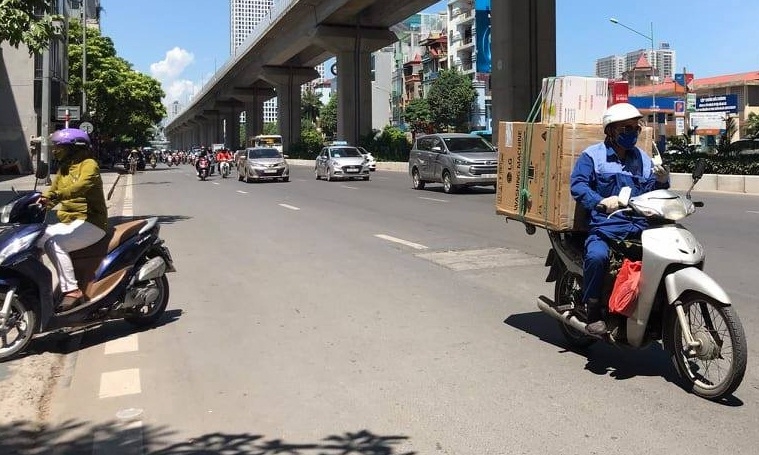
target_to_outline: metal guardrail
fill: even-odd
[[[169,121],[166,126],[171,126],[175,119],[179,118],[192,108],[198,100],[202,99],[214,87],[216,83],[226,75],[259,40],[272,26],[279,22],[282,16],[301,0],[274,0],[272,6],[267,15],[259,22],[240,46],[236,49],[234,54],[214,73],[213,77],[204,83],[199,93],[191,98],[189,103]]]

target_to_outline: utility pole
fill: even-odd
[[[82,27],[82,106],[80,115],[84,118],[87,116],[87,104],[85,87],[86,83],[86,69],[87,65],[86,48],[87,11],[87,0],[82,0],[81,7],[82,5],[82,19],[81,23]]]
[[[49,140],[50,128],[51,106],[51,86],[50,63],[50,53],[49,48],[52,43],[50,41],[42,53],[42,79],[41,110],[40,114],[41,120],[41,126],[40,137],[41,141],[40,154],[41,159],[47,166],[48,170],[44,179],[46,183],[49,182],[49,168],[50,164],[49,155]]]

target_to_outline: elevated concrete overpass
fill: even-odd
[[[278,124],[285,147],[300,140],[300,86],[319,76],[314,67],[335,55],[337,62],[338,136],[352,143],[371,131],[371,53],[398,40],[390,27],[434,4],[437,0],[275,0],[269,16],[260,23],[234,55],[216,73],[189,105],[166,125],[165,132],[174,149],[223,142],[222,124],[236,125],[241,112],[246,111],[248,136],[259,134],[263,128],[263,102],[276,96],[278,103]],[[541,78],[555,74],[555,0],[493,0],[491,13],[492,35],[492,72],[491,76],[494,129],[498,119],[526,119],[534,99],[539,92]],[[240,145],[236,128],[227,138],[227,146],[236,150]]]

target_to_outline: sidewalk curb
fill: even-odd
[[[113,183],[112,184],[107,194],[107,200],[110,200],[115,189],[115,188],[119,181],[122,174],[119,173],[118,172],[117,177]]]

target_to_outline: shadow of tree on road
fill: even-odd
[[[397,446],[407,440],[408,436],[392,435],[386,436],[378,435],[366,430],[327,436],[318,441],[303,443],[288,442],[281,439],[268,439],[262,435],[251,433],[233,433],[211,432],[179,442],[171,441],[178,439],[177,432],[166,426],[135,426],[126,421],[115,421],[93,425],[86,422],[70,420],[53,427],[22,421],[0,426],[0,453],[10,455],[92,455],[94,440],[102,453],[149,453],[155,455],[215,454],[222,455],[404,455],[415,455],[417,452],[401,451]]]

